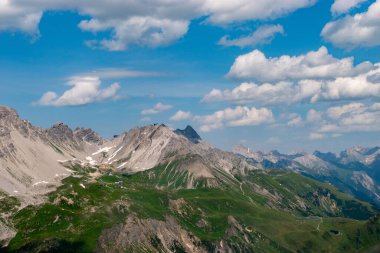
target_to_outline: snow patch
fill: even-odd
[[[55,177],[67,176],[67,174],[65,173],[61,173],[59,174],[55,174]]]
[[[109,164],[113,163],[110,161],[120,152],[123,147],[124,146],[121,147],[110,156],[107,161],[108,161]]]
[[[100,149],[91,155],[95,155],[105,152],[109,152],[112,148],[116,147],[114,146],[112,147],[105,147]]]
[[[45,181],[41,181],[34,183],[33,186],[36,186],[42,184],[49,184],[49,182]]]
[[[117,167],[119,169],[125,166],[128,162],[124,162],[124,163]]]
[[[94,161],[93,158],[91,156],[87,156],[89,157],[86,157],[86,159],[89,163],[91,165],[95,165],[96,163],[95,159]]]

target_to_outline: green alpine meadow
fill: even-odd
[[[0,253],[380,253],[380,0],[0,0]]]

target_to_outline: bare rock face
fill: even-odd
[[[181,174],[187,178],[186,188],[194,188],[199,181],[203,181],[209,187],[218,187],[221,182],[229,183],[234,180],[233,175],[237,174],[242,175],[247,173],[247,171],[257,169],[255,166],[249,164],[242,158],[232,153],[222,151],[213,147],[199,138],[199,142],[195,143],[186,136],[177,133],[171,129],[164,125],[150,125],[148,126],[135,128],[102,145],[98,150],[87,157],[92,164],[101,165],[106,164],[117,172],[119,172],[131,174],[151,169],[159,165],[169,164],[178,161],[182,161],[175,167],[169,167],[168,170],[172,170],[177,175]]]
[[[16,231],[12,228],[5,224],[0,220],[0,245],[5,246],[7,245],[12,238],[16,235]]]
[[[73,132],[68,126],[61,122],[59,122],[51,127],[51,128],[47,130],[48,135],[50,136],[57,141],[61,142],[70,141],[74,142],[74,134]]]
[[[74,135],[73,131],[66,125],[60,123],[47,130],[35,127],[25,120],[20,119],[16,111],[7,107],[0,107],[0,191],[19,198],[28,204],[42,201],[37,196],[41,196],[47,192],[55,189],[62,179],[70,175],[71,172],[66,169],[62,164],[63,161],[73,159],[73,154],[77,157],[85,157],[86,153],[91,151],[90,145]],[[96,150],[97,146],[92,148]]]
[[[161,221],[152,219],[138,219],[137,217],[130,215],[124,225],[122,224],[114,225],[112,228],[104,230],[101,236],[98,240],[96,252],[114,252],[132,252],[135,250],[143,248],[150,252],[184,252],[199,253],[208,252],[205,248],[201,246],[201,242],[197,237],[182,229],[173,217],[167,217],[165,221]]]
[[[35,196],[53,190],[63,179],[72,173],[63,166],[68,163],[78,163],[85,166],[97,166],[114,170],[115,172],[134,173],[151,169],[159,165],[166,164],[179,160],[184,161],[177,169],[189,175],[187,184],[187,188],[192,188],[200,178],[211,187],[217,187],[220,181],[234,181],[233,175],[244,174],[249,170],[258,169],[235,154],[218,150],[202,140],[192,127],[188,126],[185,130],[174,131],[165,125],[152,125],[135,128],[111,140],[106,140],[89,128],[77,128],[73,130],[68,126],[62,123],[58,123],[47,129],[35,127],[25,120],[20,119],[16,111],[7,107],[0,107],[0,191],[26,199],[31,199]]]
[[[11,123],[12,122],[14,122],[18,120],[18,115],[16,111],[10,108],[6,107],[0,106],[0,159],[5,157],[8,156],[15,151],[15,147],[11,141],[11,135],[10,137],[11,129],[10,131]]]
[[[75,136],[81,140],[82,140],[89,143],[93,143],[99,145],[103,145],[106,140],[104,139],[96,133],[96,132],[89,128],[76,128],[74,131],[74,136]]]
[[[0,120],[3,120],[7,118],[18,118],[18,114],[17,113],[14,109],[4,106],[0,106]]]

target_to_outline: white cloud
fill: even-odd
[[[325,40],[333,44],[338,47],[350,49],[357,47],[370,47],[380,45],[380,0],[378,0],[372,4],[366,12],[356,14],[353,16],[346,16],[339,19],[335,21],[330,22],[326,24],[321,33]]]
[[[342,117],[344,115],[348,113],[358,112],[362,112],[366,110],[365,106],[361,103],[358,103],[354,102],[346,105],[336,107],[332,107],[328,109],[326,113],[329,118],[334,119],[338,119]]]
[[[360,6],[361,3],[369,1],[367,0],[335,0],[332,6],[331,7],[331,12],[334,14],[341,14],[346,13],[352,9],[356,7]]]
[[[294,56],[284,55],[279,57],[267,58],[260,50],[255,50],[247,54],[242,55],[237,58],[231,68],[228,74],[228,77],[236,79],[247,80],[254,80],[264,82],[290,80],[315,79],[321,79],[341,77],[352,76],[369,71],[374,66],[369,62],[364,62],[354,67],[354,59],[353,57],[338,59],[329,54],[327,48],[323,47],[316,51],[311,51],[304,55]]]
[[[43,13],[41,9],[32,6],[27,4],[24,5],[20,4],[16,4],[11,0],[0,0],[0,30],[19,30],[26,33],[34,35],[38,34],[38,26],[41,19]]]
[[[299,114],[295,113],[292,113],[288,116],[288,120],[287,125],[291,127],[300,127],[304,125],[304,123],[301,116]]]
[[[117,83],[115,83],[106,88],[100,89],[101,81],[99,77],[91,76],[79,76],[77,77],[72,77],[67,85],[72,87],[66,91],[60,96],[53,92],[48,92],[43,95],[39,101],[35,103],[36,105],[47,106],[73,106],[84,105],[96,102],[118,99],[118,94],[117,94],[121,86]]]
[[[221,38],[218,44],[225,46],[236,46],[240,47],[253,46],[261,44],[267,44],[271,42],[277,34],[283,34],[284,30],[282,26],[280,25],[265,25],[260,27],[255,31],[249,35],[248,36],[244,36],[236,39],[230,39],[229,36],[225,36]]]
[[[0,30],[17,30],[31,34],[38,34],[38,26],[44,12],[49,11],[73,10],[87,17],[78,24],[82,30],[95,33],[95,39],[87,42],[88,45],[115,51],[127,49],[132,44],[153,47],[162,46],[172,43],[185,35],[192,20],[202,17],[207,17],[207,22],[217,25],[224,25],[243,21],[271,19],[285,15],[298,9],[310,6],[317,0],[261,0],[257,1],[245,0],[230,1],[226,0],[191,0],[187,1],[177,0],[114,0],[110,1],[98,0],[21,0],[17,1],[11,0],[0,0]],[[97,38],[96,33],[106,31],[111,33],[110,38]]]
[[[375,69],[360,75],[347,77],[339,77],[335,79],[327,80],[303,80],[292,82],[288,81],[284,81],[273,84],[267,83],[260,85],[253,83],[244,83],[231,90],[224,90],[214,89],[203,97],[202,102],[211,102],[226,101],[241,104],[253,103],[258,104],[290,104],[300,102],[306,102],[315,103],[319,101],[334,101],[354,99],[376,98],[380,97],[380,78],[371,78],[380,74],[380,64],[373,65]]]
[[[171,109],[172,107],[172,105],[164,104],[160,102],[153,107],[154,108],[146,109],[142,111],[141,112],[142,115],[147,115],[158,114]]]
[[[239,106],[234,108],[227,108],[223,110],[218,111],[210,115],[202,116],[196,116],[195,119],[197,121],[201,124],[200,129],[203,132],[209,132],[216,129],[221,128],[225,126],[233,127],[240,126],[252,126],[270,123],[274,121],[272,111],[266,108],[258,108],[252,107],[253,108]]]
[[[322,88],[320,93],[314,99],[315,101],[322,100],[331,100],[354,99],[380,97],[380,82],[374,82],[374,83],[369,80],[369,77],[377,73],[380,73],[380,65],[376,64],[377,69],[364,74],[359,75],[354,77],[341,77],[331,81],[325,81],[321,82]]]
[[[248,103],[271,104],[291,104],[309,99],[320,93],[321,83],[309,80],[304,81],[300,81],[297,86],[290,82],[280,82],[275,84],[265,83],[261,85],[258,85],[254,83],[243,83],[234,89],[232,90],[226,90],[222,91],[214,88],[210,93],[205,96],[202,101],[207,102],[227,101],[242,104]]]
[[[194,116],[193,115],[191,112],[187,111],[184,111],[180,110],[178,111],[171,117],[170,118],[171,121],[179,121],[192,120]]]
[[[142,46],[157,47],[166,45],[174,42],[186,34],[188,29],[189,21],[183,20],[160,19],[152,17],[132,17],[126,20],[107,20],[103,21],[96,19],[83,21],[78,25],[82,30],[96,32],[113,29],[114,33],[111,39],[105,39],[98,41],[92,41],[91,46],[94,47],[104,48],[113,51],[119,51],[126,50],[130,44],[136,44]]]
[[[367,105],[360,103],[355,102],[351,102],[351,103],[339,106],[332,107],[327,110],[321,114],[323,119],[320,124],[316,125],[313,132],[316,136],[318,135],[327,137],[328,136],[337,137],[344,133],[361,132],[380,132],[380,107],[378,102],[372,105]]]
[[[314,4],[317,0],[280,0],[282,1],[274,0],[237,0],[233,1],[229,0],[204,0],[204,10],[210,14],[209,19],[210,22],[216,24],[227,24],[233,22],[240,22],[250,20],[258,20],[273,19],[290,13],[298,9],[308,7]]]

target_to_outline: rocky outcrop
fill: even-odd
[[[17,197],[28,203],[38,203],[41,201],[39,197],[48,192],[55,189],[62,179],[70,175],[71,172],[62,165],[62,162],[72,159],[76,157],[80,159],[85,157],[86,153],[91,150],[90,145],[74,135],[73,131],[66,125],[59,123],[47,130],[33,126],[28,121],[20,119],[16,111],[7,107],[0,107],[0,190],[6,193]],[[97,149],[97,147],[92,147],[92,149]]]
[[[173,217],[168,217],[163,221],[152,219],[140,219],[132,215],[128,217],[125,224],[114,225],[112,228],[104,230],[98,241],[96,251],[94,252],[103,253],[133,252],[139,250],[143,250],[149,252],[178,252],[205,253],[208,251],[203,247],[201,246],[201,242],[197,237],[182,229]]]
[[[74,131],[74,135],[79,139],[89,143],[92,143],[98,145],[103,145],[106,141],[106,140],[96,133],[96,132],[89,128],[76,128]]]

